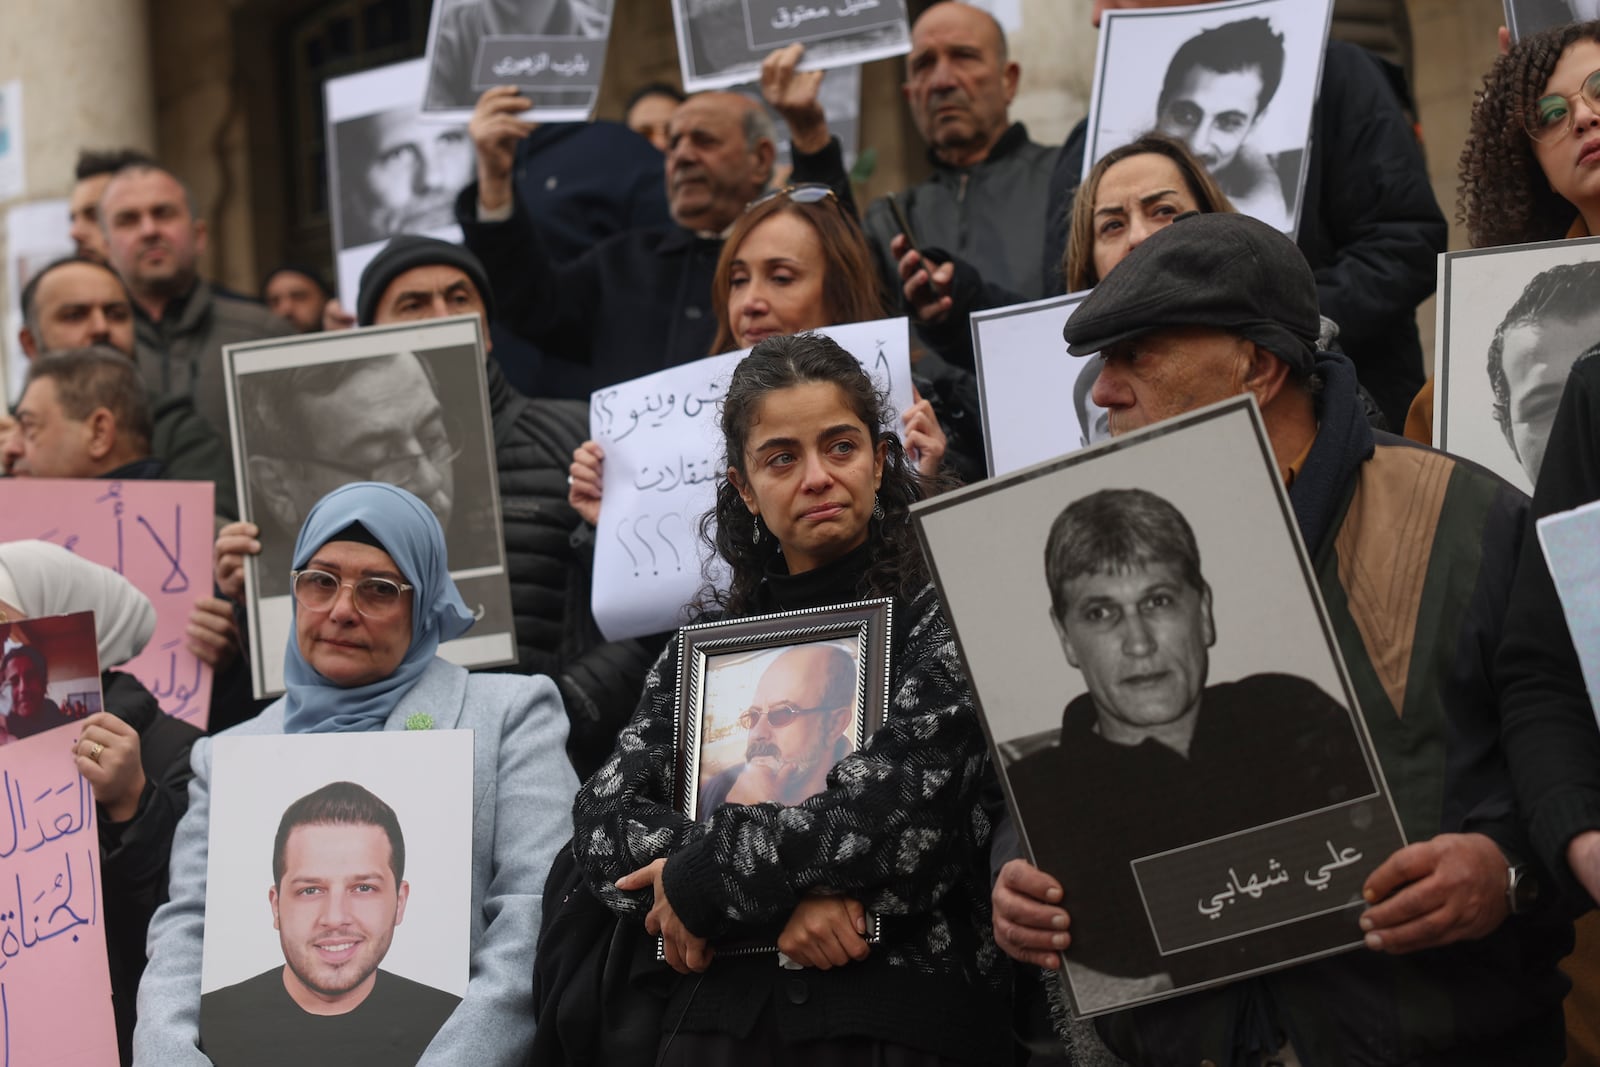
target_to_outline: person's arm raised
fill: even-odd
[[[475,105],[468,129],[476,150],[478,187],[478,204],[480,211],[496,215],[509,214],[512,197],[512,176],[517,143],[535,129],[535,124],[517,117],[533,105],[513,87],[497,86],[484,91]]]

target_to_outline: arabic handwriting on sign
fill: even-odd
[[[787,30],[796,28],[808,21],[827,18],[833,13],[828,6],[809,7],[802,5],[797,5],[793,8],[785,6],[778,7],[776,15],[771,21],[772,28],[779,30]]]
[[[710,460],[691,460],[679,456],[674,464],[667,464],[660,467],[642,466],[634,479],[634,488],[641,492],[652,490],[663,492],[671,492],[682,486],[699,484],[714,481],[716,477],[715,466]]]
[[[97,921],[98,907],[93,849],[85,849],[84,856],[88,871],[82,878],[75,875],[71,851],[62,853],[62,866],[46,887],[29,898],[22,885],[21,875],[13,876],[16,910],[0,913],[0,921],[6,924],[4,935],[0,933],[0,969],[20,953]],[[89,896],[86,902],[77,900],[80,890]],[[20,939],[12,925],[21,926]],[[78,941],[80,936],[74,933],[71,940]]]
[[[199,690],[201,679],[201,665],[198,657],[191,656],[193,674],[184,684],[177,681],[180,653],[183,639],[176,638],[160,645],[158,651],[166,652],[169,657],[165,678],[158,676],[145,682],[146,687],[157,699],[168,714],[181,717]]]
[[[1342,850],[1336,849],[1331,841],[1326,841],[1327,848],[1332,858],[1332,862],[1324,864],[1317,868],[1315,878],[1310,871],[1305,872],[1304,878],[1307,885],[1313,886],[1319,891],[1327,889],[1333,871],[1348,866],[1361,860],[1363,854],[1351,846]]]
[[[90,810],[87,780],[80,777],[75,781],[69,782],[59,788],[44,790],[32,803],[35,826],[41,835],[38,842],[25,848],[23,852],[32,852],[46,844],[84,828]],[[39,817],[38,806],[48,798],[65,796],[70,793],[72,798],[65,801],[67,809],[48,821],[55,834],[48,833],[45,828],[45,820]],[[64,802],[51,800],[51,806]]]
[[[180,561],[182,550],[182,505],[175,505],[173,523],[173,547],[169,549],[167,543],[143,515],[136,516],[136,521],[144,527],[172,569],[163,580],[160,587],[162,593],[174,594],[188,592],[190,585],[189,578],[182,568]]]

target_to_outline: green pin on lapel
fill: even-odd
[[[434,721],[431,715],[419,712],[410,715],[405,721],[405,729],[409,731],[423,731],[433,729]]]

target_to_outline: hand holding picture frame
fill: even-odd
[[[689,818],[708,823],[723,805],[765,803],[796,806],[826,789],[828,775],[843,758],[858,750],[882,723],[887,712],[892,599],[880,599],[689,626],[679,631],[673,794],[674,808]],[[721,956],[776,951],[774,933],[716,946]],[[878,918],[868,915],[867,941],[878,940]]]

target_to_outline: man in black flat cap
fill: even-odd
[[[1110,273],[1069,319],[1063,334],[1074,357],[1100,352],[1106,361],[1092,391],[1117,435],[1240,393],[1255,396],[1370,734],[1409,841],[1366,880],[1365,949],[1097,1018],[1096,1027],[1111,1049],[1132,1062],[1451,1064],[1560,1064],[1566,1052],[1561,1002],[1569,985],[1555,964],[1573,945],[1565,904],[1537,889],[1552,882],[1538,867],[1518,812],[1499,740],[1499,709],[1491,668],[1527,515],[1527,498],[1494,475],[1444,454],[1370,428],[1358,400],[1354,367],[1344,356],[1319,351],[1316,279],[1293,242],[1246,215],[1185,216],[1151,237]],[[1019,858],[1014,829],[1002,823],[995,836],[994,932],[1001,948],[1021,961],[1056,969],[1073,943],[1073,902],[1060,881]]]

